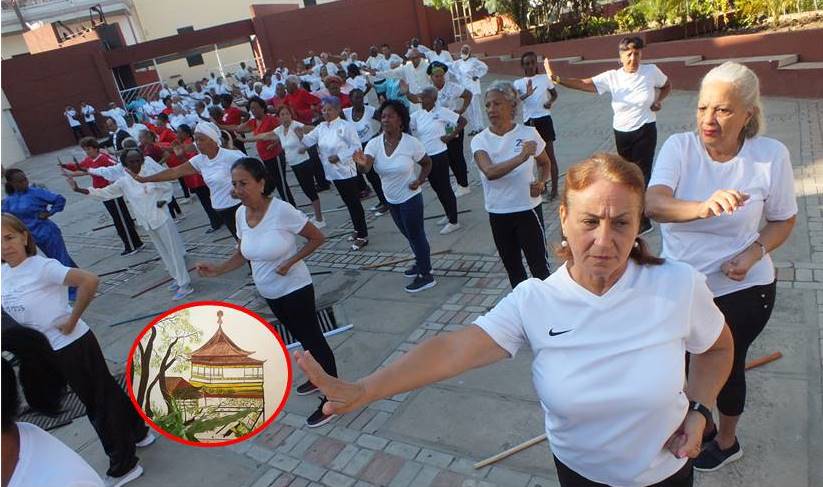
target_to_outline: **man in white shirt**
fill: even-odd
[[[320,71],[322,67],[326,67],[328,75],[338,75],[338,67],[334,63],[330,62],[328,57],[328,53],[324,52],[320,56],[320,63],[316,64],[312,69],[312,73],[316,76],[320,76]]]
[[[387,78],[398,79],[405,82],[408,86],[408,92],[414,95],[418,95],[427,87],[432,86],[432,83],[427,73],[429,62],[425,60],[420,52],[415,49],[411,49],[409,59],[406,63],[396,68],[385,71],[381,71],[375,74]],[[419,104],[412,103],[410,111],[413,112],[419,109]]]
[[[278,59],[276,64],[275,73],[279,74],[284,81],[288,76],[290,73],[289,69],[286,67],[285,62],[283,59]]]
[[[240,62],[239,68],[235,71],[234,76],[239,82],[245,82],[247,78],[249,78],[250,74],[246,67],[245,62]]]
[[[123,108],[119,107],[113,102],[110,102],[108,110],[99,112],[104,116],[113,119],[119,128],[124,130],[128,127],[125,119],[126,112]]]
[[[99,137],[100,135],[99,129],[96,122],[95,114],[95,110],[93,106],[88,104],[84,100],[80,104],[80,109],[84,119],[85,124],[87,125],[95,137]]]

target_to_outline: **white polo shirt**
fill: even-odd
[[[386,155],[383,134],[372,139],[366,146],[364,153],[374,158],[374,169],[380,177],[386,199],[390,204],[399,204],[408,200],[417,194],[421,193],[421,187],[415,190],[409,189],[409,184],[417,178],[417,164],[426,154],[425,146],[416,138],[404,133],[399,143],[390,156]]]
[[[37,255],[27,258],[14,268],[6,263],[2,264],[2,308],[21,325],[37,330],[47,338],[53,350],[58,350],[70,344],[90,330],[86,323],[81,318],[70,335],[64,335],[57,327],[63,324],[73,311],[68,302],[68,288],[63,284],[70,269],[56,260]]]
[[[253,280],[258,291],[265,299],[277,299],[312,283],[309,269],[302,260],[293,265],[285,276],[278,275],[277,270],[280,264],[297,253],[297,237],[308,221],[307,216],[286,202],[273,197],[262,220],[253,228],[248,225],[245,206],[240,206],[236,211],[237,232],[240,243],[240,253],[251,263]]]
[[[656,120],[655,114],[650,108],[656,97],[656,89],[665,85],[667,77],[655,64],[641,64],[636,72],[628,73],[621,68],[606,71],[591,78],[597,90],[597,94],[612,93],[612,106],[614,114],[613,123],[613,129],[622,132],[630,132]]]
[[[797,214],[798,209],[794,189],[794,178],[788,149],[780,142],[771,138],[759,136],[746,140],[736,157],[729,161],[721,163],[712,160],[696,133],[688,132],[671,135],[663,145],[655,163],[649,186],[660,185],[672,188],[675,199],[691,201],[705,201],[716,191],[724,189],[738,190],[751,196],[742,207],[733,213],[689,222],[661,224],[663,256],[688,263],[707,276],[707,284],[717,297],[758,285],[769,284],[775,280],[774,266],[768,254],[752,266],[742,281],[731,280],[721,270],[722,265],[747,248],[759,238],[759,229],[763,218],[770,221],[786,220]]]
[[[488,213],[503,214],[531,210],[541,203],[542,199],[538,196],[533,198],[530,194],[530,184],[536,180],[535,171],[535,158],[532,156],[525,162],[501,178],[494,180],[489,180],[481,170],[479,172],[484,193],[485,208]],[[502,136],[494,134],[488,127],[471,140],[471,150],[473,155],[482,150],[488,154],[493,164],[499,164],[520,154],[524,141],[532,140],[537,143],[537,155],[541,154],[545,149],[546,144],[535,128],[517,124],[514,128]]]
[[[209,159],[205,154],[199,154],[191,158],[189,161],[194,168],[201,174],[206,184],[209,188],[211,196],[211,202],[214,209],[226,209],[237,205],[241,202],[231,196],[232,187],[231,180],[231,167],[236,160],[247,156],[240,151],[227,149],[221,147],[214,159]]]
[[[459,115],[451,110],[436,105],[433,109],[429,111],[421,108],[410,115],[410,127],[412,134],[420,140],[425,145],[427,154],[431,156],[442,153],[447,150],[447,145],[440,138],[446,134],[446,127],[450,125],[454,127],[459,119]]]
[[[513,82],[513,86],[520,96],[526,95],[528,82],[531,81],[534,92],[530,96],[523,100],[522,110],[523,114],[523,121],[527,122],[531,119],[536,119],[551,115],[550,109],[545,108],[545,104],[549,101],[549,90],[555,88],[554,84],[547,75],[539,74],[534,76],[521,78]]]
[[[535,354],[532,368],[534,385],[545,414],[545,425],[553,453],[572,470],[592,481],[620,487],[639,487],[657,483],[678,471],[688,460],[676,458],[665,446],[666,441],[677,429],[687,413],[688,401],[683,389],[685,382],[685,351],[699,355],[715,343],[724,326],[724,317],[716,306],[703,276],[687,264],[669,261],[659,266],[640,266],[630,259],[626,271],[604,295],[598,297],[572,280],[565,264],[544,281],[533,278],[521,283],[491,311],[477,320],[476,324],[512,356],[527,343]]]

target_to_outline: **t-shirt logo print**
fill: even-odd
[[[551,327],[549,331],[549,336],[553,337],[556,336],[564,334],[569,332],[573,330],[571,329],[559,331],[554,331],[553,327],[552,329]]]

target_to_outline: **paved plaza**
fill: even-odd
[[[277,421],[251,440],[228,448],[192,448],[161,438],[153,445],[138,452],[146,472],[133,486],[211,486],[296,487],[324,485],[332,487],[370,486],[413,487],[455,486],[550,487],[558,485],[547,443],[541,443],[489,467],[473,470],[472,463],[543,433],[543,416],[531,382],[530,353],[523,351],[516,358],[423,389],[378,402],[317,429],[306,429],[303,421],[318,406],[317,396],[291,397]],[[821,349],[823,345],[823,100],[771,98],[764,100],[769,135],[783,141],[791,151],[799,208],[797,224],[789,241],[773,254],[779,277],[777,301],[770,323],[750,350],[749,359],[780,350],[783,359],[748,372],[749,406],[739,428],[744,458],[715,473],[696,475],[700,487],[810,487],[823,485],[823,414],[821,410]],[[403,292],[405,263],[371,270],[362,266],[409,256],[407,245],[388,216],[368,217],[370,244],[354,254],[341,236],[350,226],[347,213],[334,190],[320,193],[329,224],[324,232],[333,237],[307,261],[312,272],[331,271],[314,277],[320,306],[333,305],[338,317],[354,329],[330,338],[342,378],[356,379],[390,362],[424,339],[467,326],[510,291],[492,240],[476,168],[469,161],[473,192],[458,200],[462,230],[442,237],[436,223],[443,211],[428,184],[423,191],[428,219],[426,228],[433,252],[446,251],[432,257],[437,287],[414,295]],[[56,167],[58,155],[65,161],[80,148],[71,148],[32,158],[18,165],[28,173],[30,180],[68,197],[67,209],[53,218],[61,227],[71,253],[80,266],[99,274],[121,269],[157,256],[147,238],[147,249],[132,257],[120,257],[122,247],[112,227],[94,230],[111,222],[100,203],[71,192]],[[99,339],[113,372],[122,372],[132,342],[150,318],[112,327],[115,322],[166,310],[173,304],[164,286],[135,298],[129,296],[167,276],[161,263],[153,262],[102,277],[99,294],[84,317]],[[553,115],[558,137],[555,147],[561,170],[596,151],[614,151],[609,99],[560,89]],[[188,262],[220,259],[232,253],[233,242],[225,229],[207,236],[205,214],[196,201],[182,207],[187,217],[179,226],[189,251]],[[194,300],[229,300],[271,317],[271,313],[257,297],[245,267],[219,278],[206,280],[193,275]],[[671,133],[692,130],[697,93],[674,91],[658,115],[659,147]],[[77,451],[102,475],[109,462],[87,418],[51,431]],[[543,204],[550,244],[559,241],[556,201]],[[308,202],[290,175],[299,204]],[[659,249],[658,230],[648,240]],[[295,370],[294,384],[302,383],[303,376]]]

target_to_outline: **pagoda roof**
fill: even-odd
[[[248,356],[255,352],[245,350],[236,345],[225,333],[222,328],[222,311],[218,311],[218,329],[214,335],[202,346],[191,354],[191,362],[218,365],[261,365],[265,361],[254,359]]]
[[[170,376],[165,378],[166,392],[173,397],[180,399],[193,399],[201,397],[202,393],[199,388],[193,385],[183,378],[181,377],[174,377]]]

